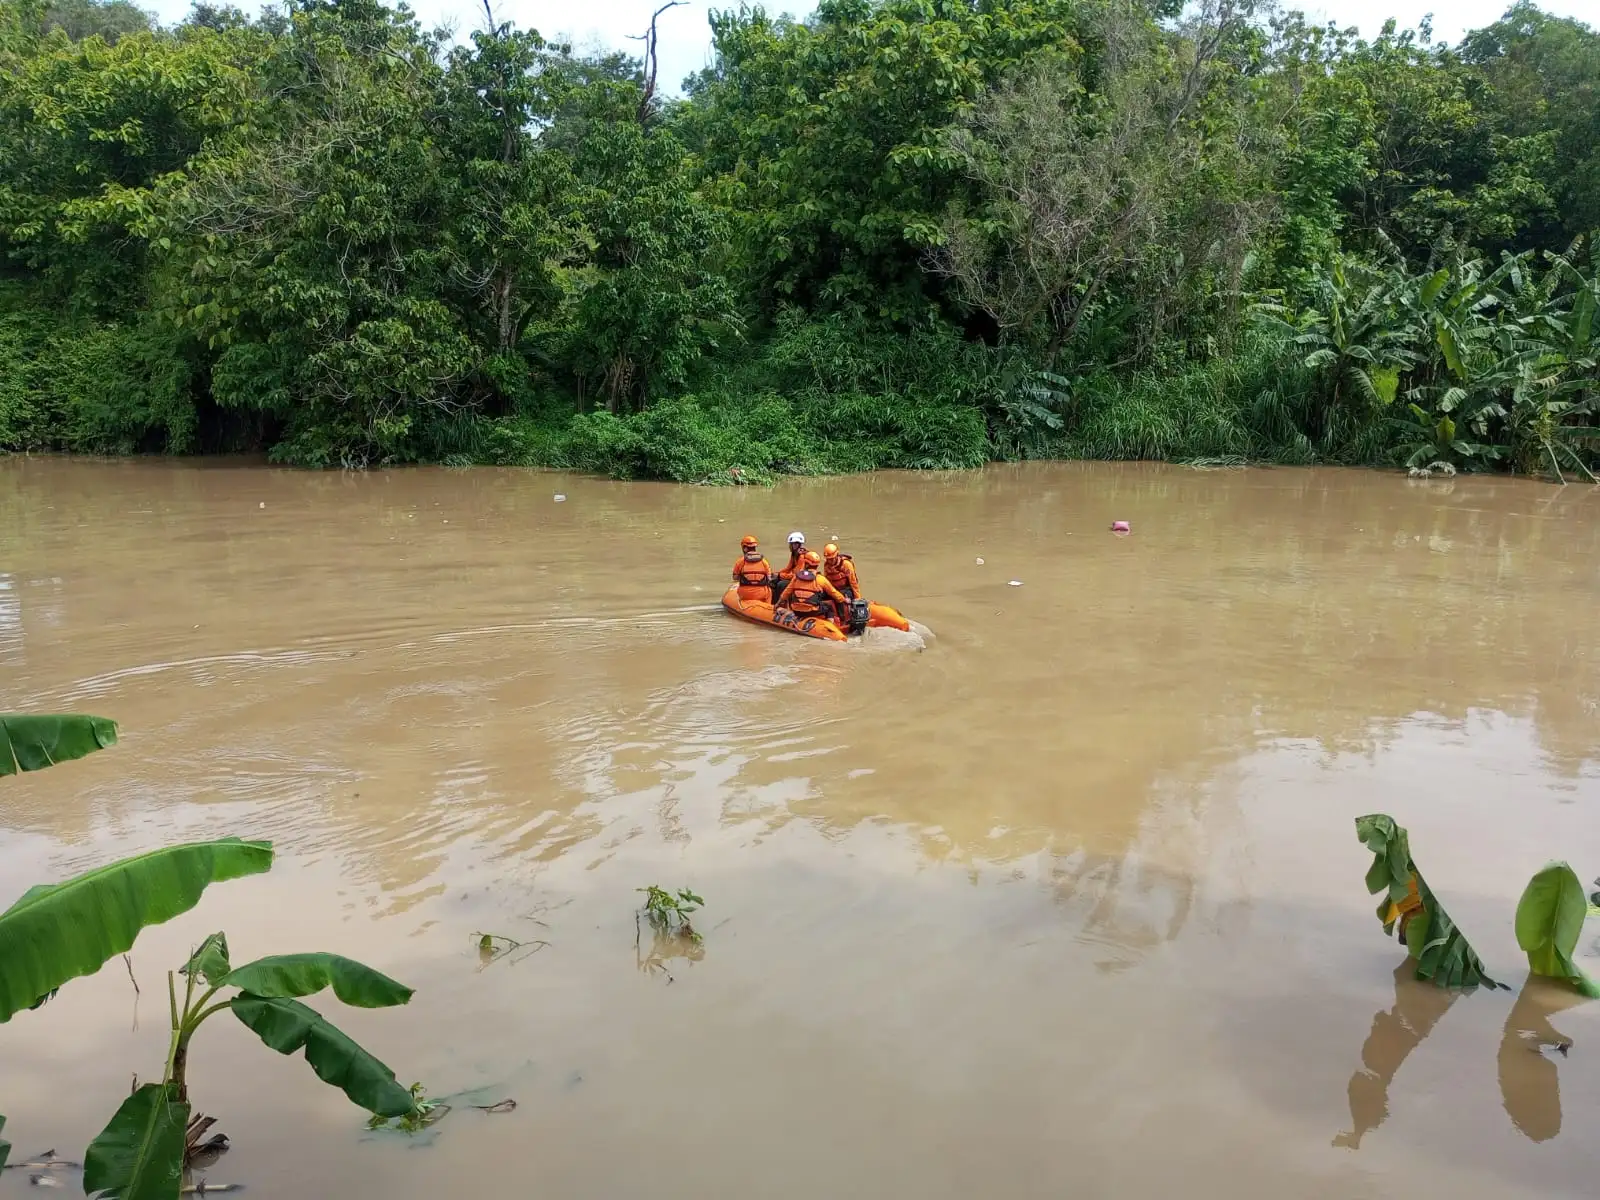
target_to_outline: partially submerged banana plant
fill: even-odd
[[[1600,985],[1577,965],[1572,956],[1588,911],[1588,904],[1577,875],[1566,862],[1552,861],[1532,877],[1517,906],[1515,925],[1518,944],[1528,954],[1530,973],[1566,981],[1588,998],[1600,998]]]
[[[307,953],[270,956],[232,967],[226,937],[220,931],[204,940],[180,972],[168,972],[171,1033],[162,1082],[140,1085],[87,1149],[84,1178],[85,1190],[120,1197],[171,1196],[180,1184],[187,1145],[185,1133],[192,1117],[186,1079],[191,1038],[209,1017],[227,1009],[271,1049],[287,1056],[301,1051],[316,1075],[373,1115],[404,1117],[417,1109],[413,1093],[398,1083],[392,1070],[298,998],[331,990],[335,998],[352,1007],[379,1008],[407,1004],[413,990],[363,964],[334,954]],[[183,1000],[179,1005],[176,974],[184,975]]]
[[[1365,878],[1369,892],[1383,895],[1376,911],[1386,934],[1394,934],[1406,944],[1410,956],[1416,963],[1415,976],[1447,988],[1505,987],[1488,976],[1480,958],[1434,895],[1410,857],[1407,831],[1386,814],[1371,814],[1356,819],[1358,837],[1375,856]]]
[[[205,940],[181,970],[185,985],[180,1008],[176,972],[167,973],[171,1030],[161,1082],[138,1085],[86,1151],[84,1190],[118,1200],[166,1200],[180,1196],[185,1160],[206,1147],[193,1145],[210,1120],[191,1120],[186,1074],[190,1041],[202,1022],[225,1009],[280,1055],[301,1052],[315,1073],[370,1113],[391,1119],[419,1113],[419,1098],[396,1081],[394,1072],[298,998],[330,990],[343,1004],[370,1009],[406,1004],[413,991],[359,962],[327,953],[268,956],[237,967],[231,965],[226,938],[218,932]],[[142,930],[194,909],[207,886],[267,871],[274,860],[271,843],[227,838],[161,848],[95,869],[58,883],[33,887],[0,913],[0,1023],[39,1005],[64,984],[99,970],[110,959],[129,950]],[[116,743],[115,722],[83,715],[31,716],[0,714],[0,776],[42,769]],[[221,1151],[227,1140],[218,1136],[207,1146]],[[11,1147],[0,1139],[0,1166]]]

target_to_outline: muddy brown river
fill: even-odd
[[[1524,883],[1550,857],[1600,875],[1600,491],[1504,479],[1411,480],[1385,473],[1069,464],[791,482],[771,491],[698,489],[500,470],[308,474],[245,464],[0,459],[0,710],[94,711],[122,723],[118,747],[0,785],[0,906],[30,886],[163,842],[233,834],[276,842],[272,873],[214,887],[192,913],[146,933],[121,961],[0,1028],[0,1104],[17,1159],[51,1147],[77,1158],[138,1075],[158,1078],[166,1047],[165,974],[209,931],[226,930],[235,956],[322,949],[360,958],[418,989],[408,1008],[373,1012],[314,1001],[411,1083],[519,1106],[498,1116],[459,1107],[420,1138],[368,1133],[359,1110],[223,1014],[195,1038],[190,1091],[234,1146],[206,1175],[262,1197],[1218,1197],[1591,1197],[1600,1169],[1600,1007],[1525,982],[1511,916]],[[793,527],[854,552],[865,590],[933,631],[837,647],[742,623],[716,606],[745,531],[776,555]],[[1420,867],[1507,991],[1448,996],[1410,981],[1375,918],[1352,818],[1376,809],[1409,826]],[[653,883],[702,893],[701,948],[636,935],[637,889]],[[484,966],[475,939],[486,931],[524,944]],[[1579,941],[1580,961],[1600,969],[1599,918]],[[4,1172],[0,1196],[35,1195],[23,1171]]]

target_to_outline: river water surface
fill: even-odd
[[[214,887],[191,914],[147,933],[121,962],[0,1029],[0,1106],[18,1157],[54,1147],[76,1158],[138,1075],[158,1075],[165,1048],[165,973],[208,931],[226,929],[236,958],[318,948],[361,958],[418,989],[407,1009],[336,1013],[340,1026],[429,1092],[519,1101],[509,1115],[459,1108],[421,1139],[369,1134],[348,1101],[222,1015],[196,1037],[190,1089],[235,1147],[207,1175],[262,1196],[831,1197],[1591,1197],[1600,1166],[1600,1009],[1524,983],[1511,917],[1526,878],[1552,856],[1600,873],[1600,493],[1516,480],[1413,481],[1383,473],[1066,464],[794,482],[770,491],[696,489],[498,470],[304,474],[249,465],[0,459],[0,710],[92,711],[120,721],[122,742],[99,756],[0,784],[0,905],[30,886],[163,842],[233,834],[276,842],[271,874]],[[872,597],[896,604],[935,635],[835,647],[738,622],[715,606],[745,531],[776,555],[789,528],[844,541]],[[1427,878],[1508,990],[1452,998],[1408,980],[1374,916],[1352,818],[1377,809],[1404,823]],[[655,883],[704,895],[700,949],[636,936],[636,888]],[[484,931],[524,943],[485,967],[474,939]],[[30,1194],[25,1171],[7,1171],[0,1195]],[[1598,967],[1596,920],[1579,954]]]

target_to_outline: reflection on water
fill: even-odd
[[[21,605],[14,577],[8,573],[0,572],[0,655],[19,659],[22,639]]]
[[[704,960],[706,950],[703,941],[679,932],[653,928],[650,932],[650,943],[646,948],[638,937],[635,944],[636,966],[643,973],[662,976],[668,983],[674,982],[673,961],[680,960],[684,968]]]
[[[521,1101],[502,1124],[446,1121],[424,1155],[350,1140],[350,1113],[297,1070],[208,1025],[195,1083],[234,1140],[229,1176],[283,1193],[421,1196],[542,1186],[558,1195],[1013,1195],[1361,1195],[1407,1187],[1468,1197],[1568,1194],[1600,1169],[1600,1143],[1546,1140],[1557,1068],[1569,1120],[1600,1115],[1600,1079],[1578,1053],[1557,1062],[1523,1047],[1535,1014],[1518,1015],[1499,1060],[1507,1123],[1487,1066],[1502,1013],[1476,996],[1441,1023],[1445,993],[1388,979],[1394,946],[1375,931],[1350,818],[1380,808],[1410,827],[1438,887],[1493,971],[1519,961],[1509,918],[1526,877],[1551,856],[1600,862],[1600,498],[1503,478],[1426,482],[1341,470],[1204,472],[1139,465],[1027,465],[974,473],[796,481],[771,491],[666,488],[516,471],[305,474],[238,464],[0,460],[0,707],[99,710],[124,722],[115,751],[7,785],[0,840],[0,896],[163,839],[230,833],[274,838],[281,854],[273,874],[210,892],[198,912],[141,938],[133,964],[152,979],[214,927],[264,953],[323,947],[366,960],[419,989],[407,1010],[350,1017],[356,1033],[432,1094],[505,1086]],[[15,1141],[83,1145],[118,1082],[160,1055],[127,1027],[127,981],[95,977],[0,1035],[0,1103]],[[823,646],[730,620],[715,605],[740,534],[824,529],[857,558],[865,588],[936,631],[929,648]],[[634,939],[635,889],[659,880],[706,895],[704,945]],[[641,1097],[670,1094],[698,1119],[663,1132]],[[479,967],[482,931],[526,947]],[[1582,1045],[1589,1009],[1562,1018]]]
[[[1401,962],[1394,971],[1394,1003],[1388,1010],[1375,1013],[1371,1031],[1361,1049],[1362,1067],[1351,1076],[1348,1093],[1352,1131],[1336,1135],[1333,1145],[1357,1150],[1364,1135],[1387,1120],[1389,1088],[1401,1064],[1432,1031],[1436,1023],[1464,994],[1415,979],[1415,965],[1409,958]]]
[[[1514,1127],[1531,1141],[1544,1143],[1561,1132],[1562,1115],[1557,1063],[1567,1060],[1573,1042],[1550,1025],[1549,1015],[1586,1003],[1586,998],[1567,987],[1530,976],[1507,1014],[1497,1056],[1497,1068],[1502,1104]],[[1452,991],[1415,979],[1415,964],[1407,958],[1394,971],[1394,1005],[1374,1015],[1372,1028],[1361,1050],[1362,1067],[1351,1076],[1348,1093],[1352,1130],[1335,1136],[1333,1146],[1359,1150],[1362,1137],[1389,1118],[1389,1089],[1402,1063],[1430,1034],[1440,1019],[1457,1002],[1495,1003],[1495,993]]]
[[[1533,1142],[1549,1141],[1561,1132],[1562,1113],[1558,1075],[1558,1059],[1567,1060],[1573,1041],[1552,1027],[1549,1016],[1586,1002],[1586,998],[1563,986],[1530,977],[1508,1015],[1498,1054],[1498,1072],[1503,1104],[1515,1127]]]

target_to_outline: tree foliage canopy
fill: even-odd
[[[445,461],[536,462],[692,480],[758,480],[776,472],[967,464],[995,455],[1231,456],[1587,475],[1596,469],[1595,261],[1588,241],[1600,226],[1600,34],[1524,2],[1453,47],[1391,24],[1371,42],[1257,0],[1007,0],[826,0],[803,22],[744,7],[713,14],[714,61],[671,99],[650,88],[654,67],[612,52],[586,56],[492,17],[458,43],[377,0],[302,0],[255,17],[207,3],[168,29],[125,0],[0,0],[0,448],[179,453],[248,449],[309,466]]]

